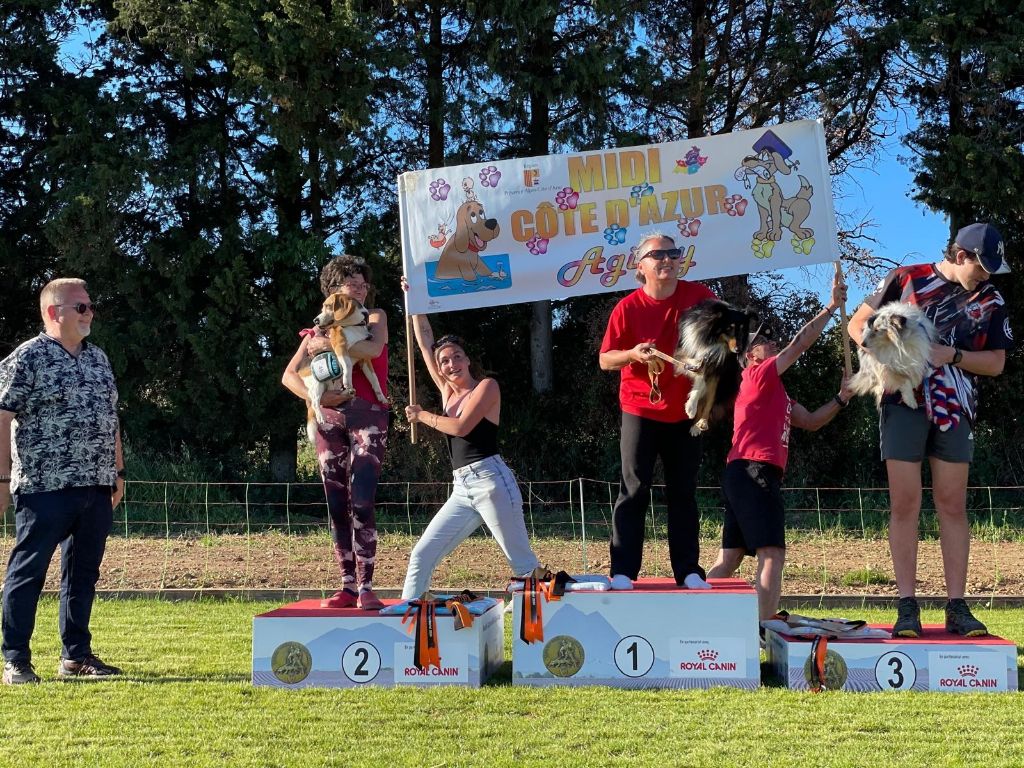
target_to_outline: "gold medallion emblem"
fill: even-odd
[[[585,657],[584,649],[580,642],[571,636],[560,635],[553,638],[545,644],[543,651],[543,660],[546,668],[556,677],[570,677],[578,673],[584,663]]]
[[[825,676],[824,685],[827,690],[840,690],[848,679],[848,667],[843,657],[837,652],[833,650],[826,650],[824,665]],[[804,665],[804,675],[806,683],[811,686],[811,670],[814,663],[813,655],[809,655]]]
[[[297,683],[305,679],[311,670],[312,664],[311,654],[305,646],[297,642],[290,641],[282,644],[276,648],[271,657],[271,668],[275,677],[287,684]]]

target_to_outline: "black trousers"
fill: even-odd
[[[61,547],[61,569],[59,621],[63,658],[79,660],[92,653],[89,625],[101,563],[112,524],[111,488],[102,486],[89,486],[46,492],[15,495],[15,515],[16,537],[10,556],[3,588],[2,606],[3,656],[7,661],[31,661],[29,642],[34,630],[36,611],[49,563],[57,547]]]
[[[692,420],[670,423],[659,422],[623,412],[620,442],[622,473],[619,495],[613,513],[610,550],[612,575],[621,574],[636,580],[641,569],[646,515],[656,458],[661,457],[666,483],[668,538],[670,561],[676,583],[680,585],[688,574],[695,573],[705,578],[706,574],[699,564],[699,515],[696,499],[696,483],[702,451],[702,438],[690,435]]]

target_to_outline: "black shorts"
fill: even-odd
[[[722,478],[722,488],[725,501],[722,549],[744,549],[748,555],[754,555],[757,549],[765,547],[785,547],[784,509],[781,491],[783,472],[779,467],[767,463],[745,460],[735,460],[728,463]]]

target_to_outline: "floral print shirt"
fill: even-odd
[[[19,346],[0,363],[0,410],[14,412],[11,437],[12,449],[11,492],[27,494],[85,486],[115,486],[115,443],[118,426],[116,384],[108,358],[102,350],[84,340],[78,357],[70,354],[59,342],[44,333]]]

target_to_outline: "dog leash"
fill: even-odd
[[[525,580],[523,594],[523,607],[520,618],[520,639],[527,644],[544,641],[541,601],[550,602],[560,600],[565,593],[565,586],[576,581],[564,570],[554,574],[549,570],[537,568]]]
[[[452,611],[455,631],[473,626],[473,616],[465,606],[465,603],[473,602],[480,598],[468,589],[451,598],[445,599],[435,598],[431,592],[424,592],[419,599],[411,600],[401,622],[403,626],[408,622],[407,632],[414,636],[414,664],[418,669],[425,670],[434,665],[440,670],[440,655],[436,623],[436,611],[440,606]]]
[[[817,693],[827,690],[825,662],[826,661],[828,640],[823,636],[817,636],[812,643],[809,687],[811,691]]]

